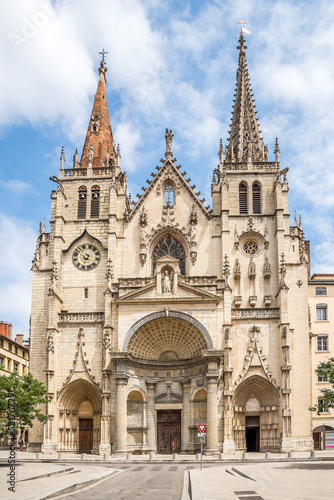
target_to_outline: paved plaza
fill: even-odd
[[[204,457],[202,471],[197,456],[168,455],[142,456],[128,456],[62,455],[51,456],[22,452],[17,454],[15,469],[15,492],[8,490],[8,476],[9,470],[7,450],[0,450],[0,477],[1,499],[42,500],[53,498],[66,498],[70,500],[108,500],[112,499],[123,500],[276,500],[313,500],[334,499],[334,457],[332,453],[325,452],[289,454],[272,454],[268,455],[258,454],[237,455],[231,458],[222,456]]]

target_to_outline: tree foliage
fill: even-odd
[[[48,420],[39,407],[38,405],[49,402],[44,396],[47,390],[44,384],[36,379],[29,373],[21,378],[15,370],[8,376],[4,375],[0,375],[0,421],[2,425],[2,429],[5,436],[10,435],[17,434],[23,426],[27,426],[32,427],[34,418],[44,423]]]
[[[318,377],[326,377],[328,382],[328,383],[332,384],[330,388],[326,388],[321,390],[322,395],[321,398],[321,404],[317,404],[310,408],[311,411],[315,411],[319,414],[330,409],[330,408],[334,408],[334,358],[329,358],[328,361],[321,362],[318,367],[315,371]]]

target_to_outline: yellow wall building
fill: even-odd
[[[316,405],[321,397],[321,389],[331,388],[326,378],[318,376],[315,372],[320,363],[325,361],[334,356],[334,275],[328,274],[313,274],[308,283],[309,295],[309,307],[311,330],[312,383],[312,405]],[[314,443],[315,449],[334,449],[334,410],[323,411],[319,416],[315,413],[312,414],[312,424]]]

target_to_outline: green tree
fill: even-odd
[[[37,380],[29,373],[21,378],[15,370],[8,376],[4,375],[0,375],[0,420],[3,433],[5,438],[9,435],[13,436],[18,434],[21,428],[27,426],[32,427],[34,418],[43,423],[47,422],[47,418],[37,406],[48,401],[44,396],[47,390],[44,384]]]
[[[322,389],[321,392],[322,393],[321,400],[321,404],[317,404],[310,408],[311,411],[316,411],[318,415],[322,412],[334,407],[334,357],[328,359],[328,361],[321,362],[318,367],[315,371],[318,377],[325,377],[330,384],[331,384],[331,388]]]

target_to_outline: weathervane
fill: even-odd
[[[102,55],[102,60],[100,61],[104,62],[105,60],[105,54],[108,54],[108,52],[104,50],[104,47],[101,52],[98,53]]]

